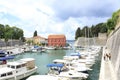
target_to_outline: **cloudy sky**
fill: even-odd
[[[0,24],[8,24],[11,26],[16,26],[24,30],[24,36],[27,37],[32,37],[35,30],[37,30],[38,34],[39,35],[47,38],[49,34],[65,34],[68,40],[69,39],[74,39],[75,32],[78,27],[82,27],[81,28],[86,25],[89,26],[94,25],[101,22],[106,22],[107,19],[111,17],[112,13],[119,9],[120,7],[120,0],[0,0]]]

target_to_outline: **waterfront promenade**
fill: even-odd
[[[103,48],[103,52],[101,62],[101,66],[100,71],[99,80],[117,80],[116,74],[114,70],[112,65],[111,60],[104,60],[104,53],[108,51],[104,51],[106,50]]]

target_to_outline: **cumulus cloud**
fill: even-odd
[[[27,37],[32,37],[35,30],[37,30],[38,34],[42,36],[48,38],[46,37],[50,34],[65,34],[68,40],[69,39],[74,39],[76,29],[79,27],[81,27],[81,28],[86,25],[90,26],[101,22],[105,22],[112,14],[112,12],[116,11],[120,6],[119,4],[120,2],[119,0],[114,0],[116,1],[110,0],[70,0],[30,0],[0,0],[0,23],[3,24],[8,24],[12,26],[16,26],[23,29],[24,31],[24,36]]]
[[[83,16],[90,17],[110,17],[113,11],[115,11],[116,5],[117,5],[119,4],[115,1],[111,0],[63,0],[59,1],[57,0],[53,3],[55,4],[52,6],[56,13],[56,16],[63,20],[65,20],[69,18],[70,17],[85,17]]]

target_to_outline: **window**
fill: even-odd
[[[11,68],[15,69],[15,66],[11,66]]]
[[[21,68],[21,65],[17,65],[19,66],[16,66],[16,68]]]
[[[4,74],[1,74],[1,78],[2,77],[6,76],[5,72]]]
[[[12,72],[8,72],[7,75],[12,75]]]
[[[7,65],[7,67],[10,67],[10,65]]]
[[[26,64],[22,64],[22,67],[26,66],[24,65]]]

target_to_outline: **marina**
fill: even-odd
[[[31,52],[33,51],[28,52],[24,52],[20,54],[16,55],[15,54],[15,58],[11,60],[7,61],[10,62],[8,61],[12,62],[10,61],[16,61],[20,59],[28,58],[32,58],[35,59],[35,63],[38,68],[37,69],[36,73],[33,75],[37,75],[35,76],[40,75],[40,76],[45,75],[45,77],[47,73],[48,75],[49,70],[47,66],[47,64],[53,63],[55,60],[66,59],[70,58],[66,56],[70,55],[73,56],[69,59],[76,59],[77,62],[77,59],[80,57],[76,57],[76,54],[72,54],[70,53],[75,53],[75,49],[70,49],[64,50],[65,49],[52,50],[48,50],[50,49],[46,50],[45,52]],[[94,80],[99,78],[100,63],[101,59],[101,52],[98,53],[98,55],[100,55],[95,57],[95,62],[88,71],[87,74],[89,75],[86,80]],[[80,65],[77,65],[82,67],[83,68],[78,68],[80,72],[81,71],[86,69]],[[82,59],[78,60],[80,62],[84,62],[84,60],[80,60]],[[25,80],[30,77],[26,77],[28,78],[24,78],[21,80]],[[73,61],[72,63],[76,62],[75,61],[75,60],[71,60]],[[61,75],[63,75],[63,73],[59,76],[66,77]],[[66,74],[68,73],[64,73],[64,75]],[[69,73],[72,72],[71,70]],[[72,70],[72,65],[71,68]],[[74,43],[73,41],[72,43]],[[67,78],[67,75],[66,76]]]
[[[83,0],[29,0],[1,0],[0,3],[0,80],[119,80],[120,78],[120,4],[119,6],[120,0],[115,1],[109,0],[105,1],[103,0],[99,1],[95,0],[91,0],[87,1]]]

